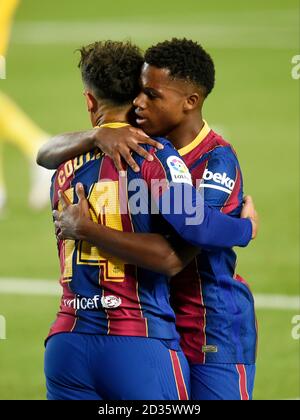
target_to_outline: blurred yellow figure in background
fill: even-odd
[[[6,202],[6,191],[3,172],[3,163],[2,142],[8,142],[14,144],[20,149],[29,160],[31,164],[31,188],[29,196],[29,205],[33,208],[38,210],[49,204],[49,191],[51,172],[43,169],[35,164],[35,159],[37,151],[45,140],[50,136],[40,128],[10,99],[5,94],[0,91],[0,214],[4,207]],[[0,56],[5,57],[10,36],[12,22],[14,14],[21,0],[0,0]]]

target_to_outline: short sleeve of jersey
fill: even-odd
[[[241,206],[243,194],[241,174],[238,162],[231,148],[229,147],[221,147],[213,151],[207,162],[206,168],[205,168],[200,186],[204,195],[205,203],[226,213],[229,213]]]

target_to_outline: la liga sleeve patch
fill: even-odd
[[[169,156],[167,160],[167,165],[170,171],[170,174],[172,182],[177,183],[186,183],[192,185],[192,180],[191,175],[185,163],[178,156],[172,155],[174,156]]]

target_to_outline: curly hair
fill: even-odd
[[[207,96],[213,89],[215,81],[215,70],[213,61],[209,54],[203,49],[201,45],[191,40],[174,38],[170,41],[165,41],[151,47],[145,52],[145,61],[150,65],[160,68],[168,69],[171,77],[190,81],[204,90],[204,95]]]
[[[81,58],[78,66],[81,70],[83,82],[93,90],[97,99],[109,100],[113,105],[121,106],[130,103],[138,94],[140,90],[139,83],[140,74],[144,59],[140,49],[136,46],[128,42],[102,41],[104,42],[96,42],[80,49]]]

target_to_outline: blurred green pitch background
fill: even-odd
[[[52,1],[24,0],[21,5],[16,17],[7,63],[7,81],[0,80],[0,89],[11,96],[45,129],[52,133],[90,128],[84,105],[81,82],[77,66],[78,56],[73,52],[79,46],[100,39],[131,39],[145,49],[153,43],[176,35],[189,37],[202,43],[214,57],[217,72],[216,87],[206,104],[205,119],[233,143],[238,153],[243,172],[246,192],[253,195],[260,215],[261,227],[258,239],[247,249],[239,251],[239,271],[249,282],[255,294],[299,295],[299,124],[299,82],[291,77],[292,56],[299,54],[299,3],[295,0],[239,1],[203,0],[168,1],[154,0],[142,2],[134,0],[109,2],[92,0],[77,3],[70,0]],[[50,210],[35,214],[26,207],[29,178],[24,158],[17,149],[5,145],[5,166],[7,182],[9,186],[9,208],[0,222],[0,280],[9,278],[57,280],[58,276],[58,263]],[[7,320],[7,340],[0,340],[0,399],[45,399],[43,369],[43,340],[58,308],[59,298],[54,296],[10,294],[0,293],[0,312]],[[255,394],[255,399],[299,398],[299,340],[291,339],[292,317],[300,313],[300,308],[270,309],[260,306],[257,311],[260,333]]]

